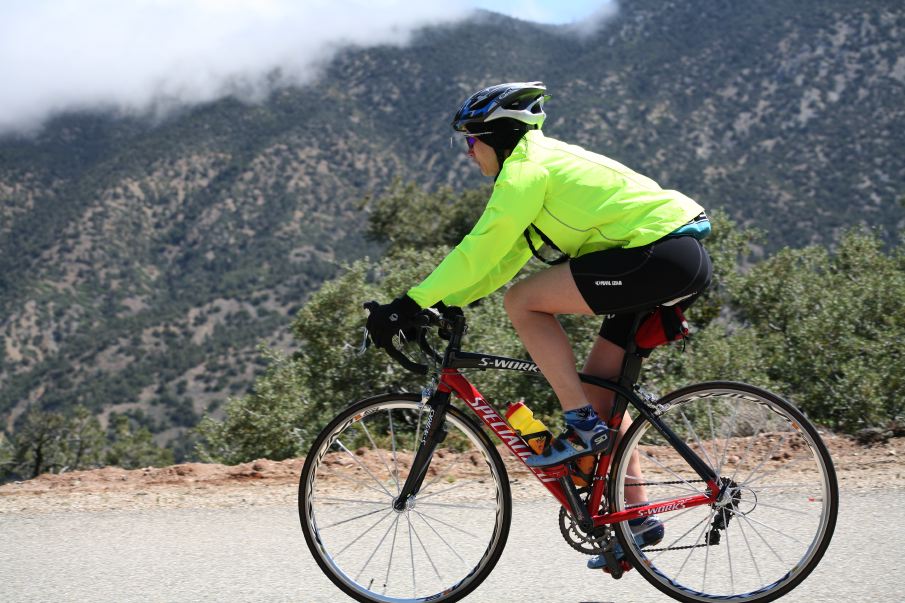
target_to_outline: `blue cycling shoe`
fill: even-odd
[[[639,547],[643,547],[655,545],[662,541],[665,531],[663,524],[655,516],[651,516],[644,519],[642,523],[630,526],[636,542]],[[591,558],[587,563],[587,567],[591,569],[603,569],[607,566],[603,555],[598,555]],[[617,560],[624,560],[624,555],[621,544],[617,543],[614,550],[614,554]]]
[[[604,450],[607,446],[611,431],[601,421],[596,421],[592,428],[586,431],[569,426],[565,432],[556,438],[546,447],[542,453],[529,456],[524,460],[529,467],[539,468],[560,465],[585,454],[596,453]]]

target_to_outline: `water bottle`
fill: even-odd
[[[506,418],[512,428],[516,430],[529,447],[537,454],[541,453],[548,441],[552,440],[552,434],[542,421],[534,417],[533,413],[522,400],[508,405],[506,413]],[[589,474],[593,469],[595,459],[593,455],[586,455],[578,459],[576,463],[581,471],[585,474]],[[577,487],[585,487],[588,483],[585,479],[573,474],[572,479]]]
[[[508,404],[506,414],[506,418],[510,425],[522,438],[526,443],[535,453],[540,454],[543,450],[548,441],[552,439],[552,434],[544,424],[543,422],[535,418],[532,411],[525,405],[524,401]]]

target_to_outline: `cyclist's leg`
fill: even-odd
[[[709,283],[711,274],[710,260],[700,243],[688,237],[661,240],[644,248],[615,249],[593,253],[572,261],[570,265],[576,284],[589,306],[599,315],[608,315],[584,367],[585,373],[613,380],[620,375],[625,348],[629,342],[636,313],[684,295],[692,296],[681,304],[685,309]],[[601,418],[609,418],[615,394],[611,391],[586,385],[586,395]],[[647,493],[643,487],[629,488],[627,503],[639,503],[647,501]],[[641,478],[639,457],[634,453],[629,466],[630,474]],[[623,417],[616,443],[621,438],[632,422],[627,412]]]
[[[583,368],[583,373],[611,380],[617,379],[621,371],[624,354],[624,349],[615,343],[603,337],[597,337]],[[583,384],[587,398],[599,416],[604,420],[609,417],[615,396],[614,392],[587,384]],[[646,489],[642,487],[636,487],[628,490],[626,498],[629,504],[642,503],[648,501]],[[613,446],[613,451],[632,422],[630,415],[627,411],[623,416],[619,431]],[[634,451],[629,467],[629,474],[641,477],[641,468],[637,453]]]
[[[616,249],[592,253],[532,275],[512,286],[504,298],[505,308],[524,345],[556,394],[564,411],[580,409],[588,405],[588,399],[575,369],[575,359],[570,341],[556,318],[555,314],[607,314],[613,312],[626,312],[653,306],[683,294],[698,291],[709,281],[709,259],[698,242],[687,237],[663,241],[642,248]],[[599,426],[581,434],[584,440],[594,433],[595,442],[599,443]]]
[[[576,361],[571,343],[555,315],[560,314],[593,314],[576,286],[568,265],[564,264],[544,270],[518,282],[509,289],[504,298],[504,305],[511,321],[532,359],[536,363],[556,394],[564,411],[580,408],[589,404],[576,370]]]

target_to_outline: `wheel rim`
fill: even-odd
[[[678,510],[659,516],[666,530],[663,541],[643,548],[632,546],[633,555],[645,576],[665,592],[683,594],[688,600],[769,600],[791,589],[812,570],[827,546],[835,520],[837,501],[832,467],[812,431],[794,409],[770,395],[728,387],[692,390],[671,400],[664,409],[665,421],[717,473],[723,494],[716,504]],[[646,422],[628,435],[627,450],[638,449],[641,480],[634,475],[628,462],[621,463],[616,476],[616,508],[625,508],[626,494],[633,488],[644,488],[651,503],[704,492],[707,486],[656,430]],[[626,523],[616,526],[628,540],[630,532]],[[719,543],[711,542],[714,527],[719,534]]]
[[[396,400],[376,403],[338,423],[311,454],[316,454],[315,466],[309,471],[304,489],[305,521],[323,566],[341,584],[366,600],[391,602],[448,600],[453,594],[466,590],[493,558],[505,524],[502,479],[484,443],[452,409],[447,415],[448,437],[435,454],[421,490],[400,512],[392,508],[430,414],[429,406],[419,411],[416,401]]]

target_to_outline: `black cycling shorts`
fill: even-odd
[[[663,238],[644,247],[611,249],[591,253],[570,260],[570,269],[579,291],[590,308],[598,315],[606,315],[600,333],[602,337],[624,348],[636,314],[679,298],[685,298],[677,304],[685,310],[711,282],[712,266],[709,256],[699,241],[689,236]]]

